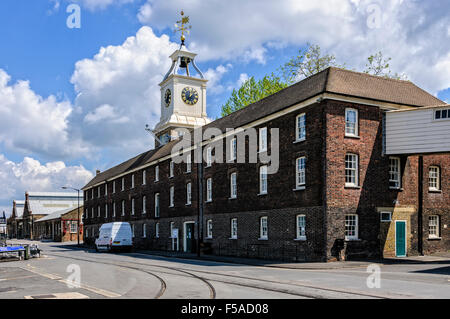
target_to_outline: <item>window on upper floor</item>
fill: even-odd
[[[401,186],[401,173],[400,162],[401,164],[400,158],[396,157],[390,157],[389,160],[389,186],[390,188],[399,189]]]
[[[230,158],[229,156],[230,161],[233,161],[237,159],[237,138],[235,137],[230,140],[230,149],[229,147],[230,153]]]
[[[101,208],[99,205],[97,208],[97,217],[100,217],[101,215]]]
[[[206,151],[206,167],[211,167],[212,163],[212,148],[210,147],[208,147]]]
[[[161,194],[157,193],[155,195],[155,217],[160,217],[160,195]]]
[[[442,109],[440,110],[435,110],[434,115],[435,115],[434,118],[436,120],[443,120],[450,119],[450,109]]]
[[[108,194],[108,185],[109,184],[105,183],[105,196],[109,195]]]
[[[268,190],[267,175],[267,166],[263,165],[265,166],[261,166],[259,171],[260,171],[259,177],[260,185],[260,189],[259,187],[260,194],[267,194]]]
[[[186,188],[186,205],[190,205],[191,204],[192,196],[192,185],[191,183],[187,183]]]
[[[100,185],[97,189],[97,197],[100,198],[101,194],[100,196],[100,191],[101,187]]]
[[[298,115],[296,118],[296,141],[302,141],[306,139],[306,114],[303,113],[303,114]]]
[[[301,157],[296,159],[296,189],[302,189],[305,187],[306,181],[306,157]]]
[[[142,198],[142,214],[145,215],[146,213],[146,198],[145,194]]]
[[[108,204],[105,204],[105,218],[108,218]]]
[[[113,191],[111,192],[115,193],[116,191],[116,181],[113,181]]]
[[[170,161],[169,168],[169,177],[174,177],[174,162],[172,161]]]
[[[206,184],[207,188],[206,186],[206,200],[207,202],[211,202],[212,200],[212,178],[208,178]]]
[[[259,152],[263,152],[267,151],[268,144],[267,141],[267,127],[264,127],[259,129]]]
[[[131,215],[135,215],[135,200],[133,197],[131,200]]]
[[[189,153],[186,158],[186,172],[189,173],[191,172],[192,168],[192,157],[190,153]]]
[[[355,187],[358,186],[358,155],[354,154],[347,154],[345,157],[345,186],[351,187]]]
[[[123,199],[121,203],[122,204],[121,209],[122,207],[121,215],[124,216],[125,216],[125,202]]]
[[[158,182],[159,180],[159,166],[155,166],[155,182]]]
[[[146,234],[147,230],[147,226],[148,225],[144,224],[142,226],[142,237],[145,238],[147,237],[147,232]]]
[[[429,190],[432,191],[439,191],[440,189],[440,167],[436,166],[430,166],[429,169]]]
[[[146,185],[146,170],[143,170],[142,173],[142,184],[145,185]]]
[[[131,176],[131,188],[134,188],[135,186],[135,176],[133,173]]]
[[[121,181],[121,190],[124,191],[125,189],[125,178],[122,178]]]
[[[117,203],[113,202],[113,217],[116,217],[116,204]]]
[[[230,198],[234,198],[233,199],[237,197],[237,173],[231,173],[230,178]]]
[[[156,223],[155,226],[155,238],[159,238],[159,223]]]
[[[174,186],[171,186],[169,190],[169,207],[174,207]]]
[[[358,136],[358,111],[355,109],[346,109],[345,112],[345,135],[353,137]]]

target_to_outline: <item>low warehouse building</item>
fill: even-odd
[[[36,221],[35,224],[36,237],[40,239],[46,239],[59,242],[77,241],[78,236],[77,232],[79,231],[79,236],[81,240],[83,237],[83,233],[82,216],[83,208],[81,205],[80,209],[76,208],[71,208],[55,212],[44,217]],[[78,218],[80,212],[80,226],[78,230]]]

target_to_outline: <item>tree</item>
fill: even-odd
[[[345,65],[341,65],[337,64],[336,59],[334,55],[326,54],[323,55],[319,45],[312,45],[308,43],[308,47],[304,50],[299,50],[299,54],[297,56],[293,57],[280,68],[280,70],[286,82],[291,84],[322,71],[331,66],[345,68]]]
[[[224,116],[241,109],[250,104],[254,103],[287,87],[289,83],[282,81],[281,78],[273,74],[267,75],[257,81],[252,77],[245,81],[238,90],[234,89],[232,92],[231,96],[228,100],[222,107],[221,115]]]
[[[368,57],[368,63],[366,64],[366,68],[363,72],[365,73],[383,77],[397,79],[401,79],[406,80],[407,78],[405,74],[392,73],[390,69],[390,61],[393,59],[389,57],[384,59],[382,52],[380,51],[375,54]]]

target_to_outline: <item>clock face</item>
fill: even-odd
[[[189,105],[193,105],[197,103],[198,101],[198,92],[193,88],[189,87],[185,87],[182,92],[182,98],[185,103]]]
[[[171,98],[172,98],[170,89],[167,89],[165,92],[164,100],[166,108],[167,106],[168,108],[171,102]]]

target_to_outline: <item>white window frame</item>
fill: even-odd
[[[105,204],[105,219],[109,218],[108,217],[108,204]]]
[[[113,217],[116,217],[116,202],[113,202]]]
[[[260,235],[259,240],[268,240],[268,217],[266,216],[262,216],[264,217],[260,217]]]
[[[302,113],[296,117],[296,142],[300,142],[306,140],[306,113]]]
[[[125,180],[123,177],[121,180],[121,190],[124,191],[125,189]]]
[[[347,241],[358,240],[358,215],[356,214],[348,214],[346,215],[345,216],[345,240]],[[353,229],[354,235],[348,235],[348,228],[351,228],[349,227],[354,227],[354,231]],[[352,221],[354,221],[354,225],[351,224]]]
[[[440,175],[441,175],[440,171],[440,167],[435,165],[433,165],[429,167],[429,174],[428,181],[429,191],[440,191],[440,186],[441,188],[440,181]]]
[[[191,205],[192,201],[192,183],[187,183],[186,186],[186,205]]]
[[[147,237],[146,228],[146,224],[143,224],[142,227],[142,237],[145,238]]]
[[[208,219],[210,220],[207,220],[207,228],[206,226],[207,232],[207,237],[205,238],[212,239],[213,237],[213,233],[212,226],[213,228],[212,219]]]
[[[435,110],[434,112],[433,119],[437,121],[448,120],[450,120],[450,109],[442,109],[438,110]],[[446,114],[446,116],[444,118],[443,115],[444,111]],[[439,119],[437,116],[438,112],[439,114]]]
[[[94,207],[92,207],[91,210],[91,214],[92,218],[95,218],[94,209]]]
[[[268,167],[265,165],[261,166],[260,165],[259,172],[259,193],[260,195],[264,195],[268,193],[268,178],[267,171]]]
[[[237,218],[232,218],[230,222],[230,227],[231,235],[230,239],[237,239],[238,233],[238,229]]]
[[[212,178],[207,178],[206,185],[206,202],[212,202]]]
[[[76,234],[77,232],[77,227],[78,229],[77,225],[78,226],[76,221],[70,221],[70,233],[72,234]]]
[[[109,184],[105,183],[105,198],[108,194],[108,185]]]
[[[268,149],[268,144],[267,135],[268,137],[267,131],[267,127],[263,127],[259,129],[259,152],[266,152]]]
[[[135,238],[135,225],[133,224],[131,224],[132,232],[132,238]]]
[[[97,189],[97,194],[98,192],[97,197],[98,198],[100,198],[101,194],[100,196],[100,191],[101,187],[100,185]]]
[[[392,212],[388,211],[381,211],[380,214],[380,221],[383,222],[391,222],[392,220]],[[383,218],[383,214],[388,214],[388,219]]]
[[[389,188],[394,189],[400,189],[401,187],[401,161],[399,157],[389,157]],[[391,183],[393,184],[395,185],[391,185]]]
[[[133,173],[131,176],[131,188],[134,188],[135,186],[135,176]]]
[[[206,168],[211,167],[212,165],[212,147],[207,147],[206,154]]]
[[[300,190],[305,189],[306,183],[306,158],[307,157],[303,156],[296,159],[296,186],[295,190]]]
[[[302,214],[300,214],[296,216],[296,239],[299,240],[306,240],[306,215]]]
[[[146,196],[145,194],[142,198],[142,214],[145,215],[146,215]]]
[[[359,185],[359,158],[358,154],[348,153],[345,156],[345,186],[348,187],[358,187]],[[347,177],[351,177],[353,179],[354,176],[354,182],[349,182],[347,181]],[[347,163],[352,163],[356,164],[354,166],[356,167],[347,167]],[[347,157],[352,157],[352,160],[350,161],[347,160]],[[352,174],[349,175],[348,172],[352,173],[353,171],[354,175]]]
[[[237,174],[236,172],[232,172],[230,176],[230,198],[234,199],[237,198]]]
[[[174,176],[174,161],[171,160],[169,164],[169,178],[173,178]]]
[[[352,108],[349,108],[345,109],[345,136],[354,137],[359,137],[359,114],[357,109]],[[353,123],[349,121],[348,120],[348,113],[350,113],[351,112],[355,112],[355,119],[354,128],[354,132],[350,132],[353,131],[352,125],[349,125]]]
[[[159,180],[159,165],[155,166],[155,182],[158,182]]]
[[[143,170],[142,173],[142,185],[146,185],[146,170]]]
[[[155,212],[155,217],[158,218],[160,217],[160,193],[155,193],[154,197],[155,201],[155,205],[154,207],[155,209],[154,214]]]
[[[237,138],[235,137],[230,140],[230,161],[235,161],[237,158]]]
[[[432,239],[435,238],[440,238],[440,216],[438,215],[430,215],[428,219],[429,236],[428,237]]]
[[[97,212],[97,217],[101,217],[101,208],[99,204],[97,208],[98,209]]]
[[[169,207],[174,207],[174,186],[171,186],[169,190]]]
[[[122,200],[121,205],[122,205],[122,209],[121,216],[125,216],[125,200]]]
[[[135,200],[133,197],[131,200],[131,207],[132,205],[131,210],[131,215],[135,215]]]
[[[113,184],[113,193],[117,192],[116,191],[116,182],[114,179]]]
[[[186,162],[186,173],[190,173],[192,170],[192,157],[190,153],[187,155]]]

